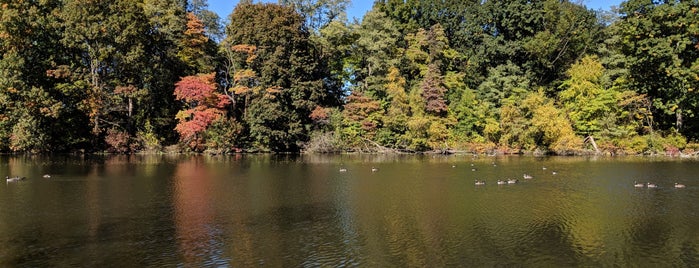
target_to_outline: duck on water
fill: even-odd
[[[6,178],[5,178],[7,182],[15,182],[19,181],[27,179],[25,178],[27,177],[14,176],[12,177],[6,176]]]

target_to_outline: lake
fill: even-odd
[[[26,175],[27,180],[0,184],[0,266],[7,267],[251,267],[328,267],[349,266],[372,267],[476,267],[482,266],[567,267],[573,266],[682,267],[697,265],[699,259],[699,161],[675,158],[605,157],[475,157],[468,155],[263,155],[199,156],[138,155],[134,156],[0,156],[0,176]],[[636,188],[633,181],[658,183],[658,188]],[[499,185],[495,181],[509,178],[520,179],[517,184]],[[685,189],[675,189],[674,182],[687,184]],[[476,179],[486,181],[486,185],[474,185]],[[523,179],[524,174],[532,175],[533,179]]]

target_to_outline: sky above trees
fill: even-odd
[[[218,14],[221,18],[226,19],[233,9],[238,4],[239,0],[210,0],[208,1],[210,9]],[[352,0],[350,6],[347,11],[348,19],[356,18],[360,20],[368,10],[370,10],[373,4],[374,0]],[[608,10],[612,6],[619,6],[622,0],[582,0],[585,6],[594,10],[601,9]],[[260,1],[263,2],[271,2],[276,3],[277,1],[272,0]],[[581,0],[576,0],[576,2]]]

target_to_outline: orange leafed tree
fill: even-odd
[[[174,93],[177,100],[183,101],[188,108],[179,112],[176,117],[179,121],[175,129],[180,135],[180,140],[188,145],[192,148],[196,148],[202,142],[200,134],[208,128],[212,123],[225,117],[227,113],[225,109],[231,102],[227,96],[216,92],[217,87],[214,78],[214,73],[183,77],[176,85]]]

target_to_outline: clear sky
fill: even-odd
[[[209,9],[217,13],[221,18],[225,20],[237,4],[239,0],[208,0],[209,5]],[[350,6],[347,11],[350,20],[354,17],[361,19],[366,11],[370,10],[374,0],[352,0]],[[623,0],[582,0],[587,7],[595,10],[600,9],[609,10],[611,6],[618,6]],[[279,2],[272,0],[260,1],[263,2]],[[257,2],[261,2],[258,0],[254,1]]]

